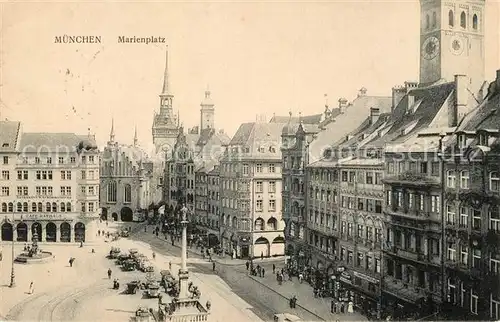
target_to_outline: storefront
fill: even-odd
[[[356,309],[361,312],[376,312],[379,306],[379,292],[380,280],[359,272],[351,270],[344,270],[340,275],[339,279],[341,283],[340,288],[340,297],[345,298],[347,297],[353,302]]]

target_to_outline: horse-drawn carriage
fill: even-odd
[[[127,284],[127,293],[130,294],[136,294],[137,290],[140,286],[140,282],[138,281],[133,281],[128,283]]]
[[[128,259],[124,261],[122,265],[123,269],[123,270],[128,271],[134,271],[136,268],[136,264],[133,260],[129,259]]]
[[[153,297],[158,297],[160,294],[160,286],[158,282],[150,282],[152,283],[148,283],[146,292],[148,297],[152,298]]]
[[[121,252],[120,248],[116,247],[111,247],[111,249],[108,256],[109,259],[115,259],[119,257],[117,256],[119,256]]]

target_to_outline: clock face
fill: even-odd
[[[425,59],[430,60],[434,58],[438,55],[439,51],[439,39],[435,37],[430,37],[426,39],[422,45],[422,54]]]
[[[462,54],[462,53],[464,49],[464,45],[461,39],[459,38],[452,38],[450,44],[450,49],[453,54],[458,55]]]

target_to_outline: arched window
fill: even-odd
[[[478,30],[478,18],[477,14],[474,14],[473,17],[473,28],[474,30]]]
[[[116,182],[114,181],[110,181],[107,186],[107,201],[110,202],[116,202],[117,198],[116,199],[117,193],[117,189]]]
[[[57,205],[54,201],[52,204],[52,212],[57,212]]]
[[[430,17],[427,13],[426,18],[425,25],[425,29],[429,29],[430,27]]]
[[[258,218],[255,220],[254,229],[258,231],[264,230],[264,220],[262,218]]]
[[[45,210],[46,212],[50,212],[51,210],[51,205],[48,201],[46,204]]]
[[[5,203],[2,203],[1,211],[4,213],[7,212],[7,203],[3,202]]]
[[[68,202],[66,204],[66,212],[71,212],[72,208],[71,204],[72,203]]]
[[[34,201],[32,204],[32,212],[37,212],[37,205]]]
[[[452,10],[450,10],[448,14],[449,24],[449,26],[453,27],[454,25],[454,14]]]
[[[492,191],[496,191],[496,192],[500,191],[500,178],[498,172],[490,172],[490,190]]]
[[[43,205],[40,201],[37,205],[37,211],[39,212],[43,212]]]
[[[23,208],[21,203],[19,201],[16,205],[16,211],[18,212],[22,212]]]
[[[432,26],[434,29],[437,25],[437,16],[436,12],[433,12],[432,17]]]
[[[13,209],[13,203],[11,202],[9,203],[8,204],[8,212],[13,212],[14,210],[13,211],[14,207]]]
[[[61,202],[60,205],[60,210],[61,212],[65,212],[65,209],[66,207],[64,202]]]
[[[498,232],[500,232],[500,214],[499,207],[495,205],[493,207],[492,205],[489,211],[490,218],[489,225],[489,229]]]
[[[464,11],[462,11],[460,17],[460,25],[462,28],[466,28],[466,15]]]
[[[23,204],[23,212],[28,212],[28,204],[29,203],[25,202]]]
[[[124,189],[124,202],[126,203],[130,203],[131,201],[131,186],[129,184],[125,184]]]

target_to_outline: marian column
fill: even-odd
[[[184,205],[181,210],[182,222],[181,220],[182,232],[182,239],[181,262],[181,267],[179,270],[179,299],[185,299],[189,297],[188,286],[188,280],[189,276],[187,268],[187,223],[188,225],[187,217],[187,213],[188,209]]]

